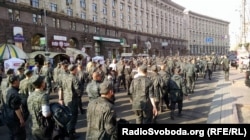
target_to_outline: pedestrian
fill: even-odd
[[[157,111],[162,112],[163,112],[163,106],[164,100],[163,89],[165,88],[165,84],[163,80],[163,77],[158,73],[158,69],[157,65],[153,65],[152,67],[151,65],[152,74],[150,76],[151,81],[152,79],[153,88],[154,100],[157,110]],[[154,116],[153,119],[153,123],[157,123],[157,117],[159,116]]]
[[[31,128],[32,132],[33,140],[51,140],[52,136],[53,128],[53,122],[52,120],[50,107],[49,96],[50,95],[46,94],[45,87],[46,87],[45,78],[44,76],[36,75],[35,75],[31,78],[31,82],[35,89],[28,97],[27,101],[29,113],[30,113],[32,122],[32,126]],[[42,122],[48,122],[49,125],[46,125]]]
[[[153,88],[153,84],[151,80],[147,77],[147,66],[143,65],[138,68],[138,77],[134,79],[133,80],[130,87],[130,92],[132,96],[132,109],[135,113],[136,117],[136,123],[139,124],[151,124],[153,119],[153,116],[157,116],[158,113],[157,110],[154,100]]]
[[[168,91],[170,95],[170,109],[171,111],[170,116],[173,121],[174,119],[174,114],[176,103],[178,106],[178,116],[179,116],[183,115],[181,114],[183,106],[183,95],[187,96],[186,89],[186,85],[184,80],[180,75],[180,68],[176,67],[173,70],[174,75],[170,78],[169,82],[168,86],[169,85]]]
[[[25,140],[26,138],[25,121],[23,116],[22,111],[20,107],[22,104],[22,100],[18,93],[20,81],[19,83],[19,77],[15,75],[10,75],[8,81],[11,84],[3,94],[3,98],[4,104],[3,102],[4,109],[6,113],[6,118],[4,118],[6,124],[9,131],[9,140]]]
[[[113,88],[109,81],[104,81],[104,82],[100,84],[100,92],[101,96],[93,100],[88,104],[87,113],[87,127],[86,140],[116,140],[117,138],[117,125],[116,114],[114,110],[114,104],[113,99],[114,97]]]
[[[185,76],[186,75],[187,86],[189,93],[194,93],[195,83],[195,74],[196,70],[195,65],[195,60],[191,58],[192,59],[189,59],[187,64],[185,68],[186,68],[185,72],[186,72]]]
[[[30,114],[28,110],[28,106],[27,101],[28,97],[34,90],[34,88],[31,82],[31,80],[30,80],[33,74],[33,71],[29,69],[26,69],[24,73],[26,77],[26,78],[20,81],[19,90],[19,94],[22,100],[22,110],[26,125],[25,124],[27,134],[26,137],[27,135],[27,140],[32,140],[31,128],[32,122],[31,124],[31,119]]]
[[[223,69],[224,73],[224,77],[225,81],[229,81],[229,70],[230,60],[226,57],[228,56],[224,55],[224,58],[222,62]]]
[[[71,120],[70,121],[67,125],[66,128],[69,135],[69,139],[72,140],[79,137],[76,133],[75,128],[76,130],[76,126],[78,114],[78,99],[81,94],[81,86],[79,81],[77,77],[77,65],[73,64],[70,64],[68,67],[68,71],[69,69],[70,73],[66,78],[65,76],[65,80],[62,81],[62,91],[59,93],[62,95],[59,95],[59,103],[68,107],[70,110],[72,114]]]
[[[88,84],[86,88],[86,91],[88,95],[89,101],[89,102],[93,100],[94,99],[95,99],[100,96],[100,92],[99,85],[100,87],[101,76],[98,72],[94,72],[92,75],[92,81],[89,83]]]
[[[45,61],[44,66],[41,68],[40,73],[42,76],[45,76],[46,86],[46,93],[49,94],[52,92],[52,85],[54,81],[53,74],[54,76],[53,71],[53,69],[51,65],[51,62],[49,61]]]

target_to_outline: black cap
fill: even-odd
[[[10,84],[11,83],[12,84],[13,82],[14,84],[14,82],[19,80],[19,77],[15,75],[11,75],[8,80]]]
[[[45,76],[38,75],[34,75],[33,77],[32,75],[31,82],[34,86],[38,86],[41,85],[41,84],[44,80]]]
[[[10,68],[6,71],[6,74],[11,75],[9,74],[14,74],[14,69]]]
[[[28,75],[33,73],[33,71],[29,69],[26,69],[24,72],[25,75]]]
[[[76,67],[77,69],[77,65],[73,64],[71,64],[68,66],[68,70],[71,71],[73,71]]]

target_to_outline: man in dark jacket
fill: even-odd
[[[151,80],[147,77],[147,66],[143,65],[138,68],[138,73],[136,78],[134,79],[133,80],[130,87],[130,92],[132,96],[132,109],[135,113],[136,117],[136,123],[139,124],[148,124],[152,123],[153,117],[153,116],[157,116],[158,113],[157,110],[154,100],[153,88],[153,84]]]
[[[25,140],[26,138],[25,121],[23,117],[22,111],[20,107],[22,105],[22,101],[18,93],[19,83],[19,77],[14,75],[10,75],[8,81],[11,85],[7,88],[6,92],[3,93],[3,98],[4,104],[3,102],[4,110],[6,115],[5,122],[6,120],[6,124],[9,130],[9,139],[12,140]]]
[[[173,71],[174,73],[174,75],[170,78],[169,83],[169,88],[168,88],[170,95],[170,99],[171,103],[170,104],[171,112],[171,116],[170,116],[173,121],[174,119],[174,114],[176,103],[178,104],[178,115],[181,116],[181,113],[183,105],[183,95],[186,95],[187,97],[186,89],[186,85],[183,78],[179,75],[180,69],[177,67],[175,67]]]
[[[116,125],[117,123],[116,118],[116,114],[113,107],[114,106],[113,97],[114,96],[113,89],[112,85],[108,81],[104,81],[100,86],[100,92],[101,96],[93,100],[88,104],[87,113],[87,127],[86,140],[116,140],[117,138],[117,129]]]

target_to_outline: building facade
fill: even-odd
[[[80,56],[77,55],[81,50],[91,57],[96,56],[103,56],[106,58],[119,57],[122,52],[146,53],[159,56],[196,54],[196,50],[201,50],[201,46],[216,46],[212,49],[208,49],[204,53],[211,51],[221,50],[220,46],[226,47],[230,45],[226,40],[220,42],[214,41],[222,34],[221,29],[224,32],[228,31],[228,22],[211,18],[191,12],[184,13],[185,8],[169,0],[67,0],[63,1],[53,0],[0,0],[0,12],[2,16],[0,18],[0,28],[4,30],[0,34],[0,43],[5,42],[11,38],[16,42],[27,52],[43,51],[54,52],[66,52],[66,48],[73,48],[77,50],[68,55],[74,59]],[[212,36],[202,36],[214,38],[213,44],[206,44],[201,41],[202,37],[198,38],[200,33],[205,34],[207,33]],[[199,25],[204,27],[194,28]],[[20,29],[14,32],[15,28]]]

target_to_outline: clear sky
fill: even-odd
[[[240,29],[241,21],[240,17],[241,5],[242,0],[171,0],[174,2],[186,8],[191,11],[204,15],[215,18],[230,22],[229,26],[230,44],[231,46],[236,44],[236,43],[239,39],[238,40],[240,33]]]

